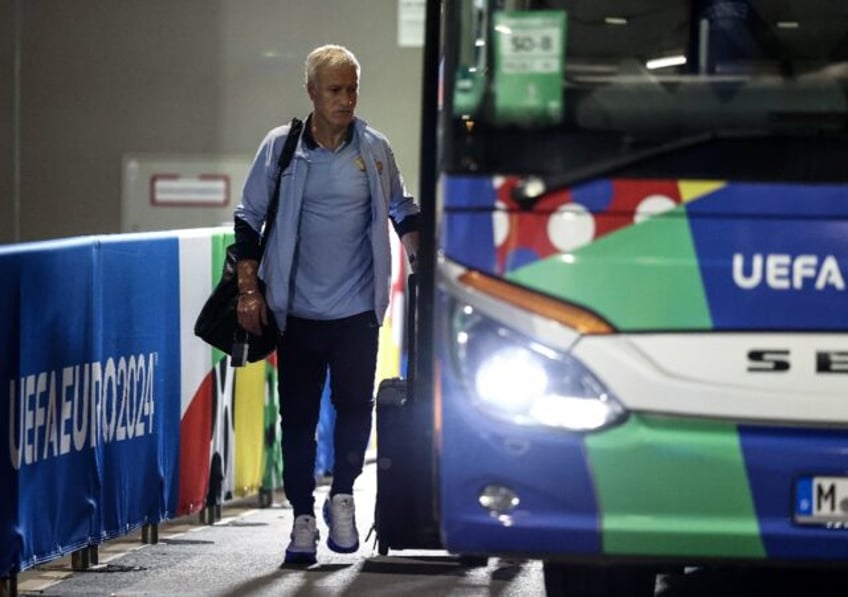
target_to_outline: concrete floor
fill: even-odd
[[[280,567],[292,522],[292,513],[282,495],[276,495],[272,507],[259,509],[257,498],[250,498],[223,505],[220,520],[212,525],[202,525],[198,515],[159,525],[157,544],[144,545],[138,532],[102,545],[98,551],[99,564],[84,572],[73,572],[69,557],[25,572],[17,577],[18,595],[63,596],[118,596],[141,595],[224,596],[433,595],[499,595],[507,597],[544,595],[541,563],[537,561],[509,561],[491,558],[485,566],[467,567],[443,551],[401,551],[379,556],[373,540],[363,541],[372,524],[376,483],[376,465],[369,464],[356,484],[357,524],[361,536],[360,549],[355,554],[343,555],[329,551],[324,541],[319,544],[318,563],[308,568]],[[316,504],[320,507],[330,487],[323,485],[316,492]],[[319,529],[324,540],[327,529],[319,515]]]
[[[356,485],[357,521],[362,541],[358,552],[346,556],[329,551],[323,541],[319,546],[318,563],[310,567],[280,567],[292,522],[292,512],[281,493],[270,508],[259,508],[255,497],[224,504],[219,521],[212,525],[202,524],[198,515],[160,525],[157,544],[142,544],[140,531],[99,546],[99,564],[84,572],[74,572],[68,557],[22,573],[17,580],[18,595],[27,596],[209,596],[230,597],[243,596],[308,597],[317,596],[476,596],[521,597],[545,595],[541,561],[490,558],[485,565],[470,568],[443,551],[392,551],[386,556],[379,556],[374,541],[363,541],[372,524],[376,483],[376,465],[368,464]],[[689,569],[688,573],[658,578],[656,597],[843,597],[848,594],[848,573],[841,571]],[[316,491],[316,504],[321,505],[329,488],[325,484]],[[327,528],[319,516],[319,529],[325,539]]]

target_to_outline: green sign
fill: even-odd
[[[526,12],[498,12],[494,14],[495,92],[495,116],[498,123],[540,124],[561,122],[563,112],[563,91],[566,15],[565,11],[530,11]]]

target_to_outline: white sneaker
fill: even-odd
[[[323,506],[324,519],[329,528],[329,533],[327,544],[332,551],[339,553],[352,553],[357,551],[359,547],[359,538],[355,522],[355,511],[353,495],[347,494],[336,494],[331,500],[329,495]]]
[[[290,537],[291,540],[285,554],[285,564],[305,564],[310,565],[316,563],[316,559],[317,543],[319,539],[319,533],[317,529],[315,517],[310,515],[300,515],[295,518],[292,531]]]

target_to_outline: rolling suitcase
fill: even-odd
[[[377,454],[377,494],[374,521],[379,555],[386,555],[390,549],[441,549],[441,542],[434,514],[432,444],[427,432],[423,417],[431,416],[429,405],[417,404],[413,397],[412,390],[415,378],[415,363],[417,286],[415,274],[410,274],[407,285],[407,319],[406,323],[407,377],[386,379],[379,384],[376,400]]]

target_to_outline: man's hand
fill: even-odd
[[[262,328],[268,324],[267,307],[264,298],[259,289],[259,283],[257,275],[258,262],[254,260],[239,260],[237,264],[237,270],[239,293],[237,309],[237,317],[239,325],[251,334],[258,336],[262,335]]]
[[[419,234],[416,230],[403,235],[400,239],[407,255],[411,271],[414,273],[417,271],[417,258]]]

